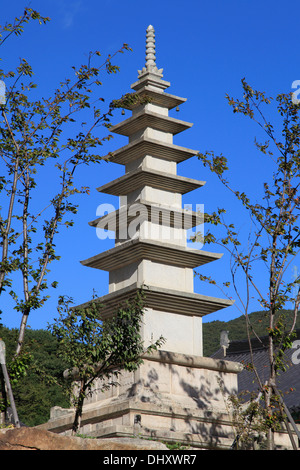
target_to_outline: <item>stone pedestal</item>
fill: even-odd
[[[99,383],[95,385],[93,394],[85,403],[80,433],[95,437],[135,437],[147,438],[199,448],[227,448],[232,444],[234,437],[232,425],[225,403],[226,395],[238,392],[236,377],[241,368],[239,364],[227,361],[163,351],[159,351],[145,359],[138,371],[130,373],[123,373],[120,385],[111,388],[105,392],[100,391]],[[71,434],[74,412],[56,407],[51,410],[51,419],[44,428],[66,435]]]

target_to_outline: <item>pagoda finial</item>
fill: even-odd
[[[153,26],[149,25],[146,31],[146,58],[145,67],[140,71],[139,69],[138,74],[139,78],[146,73],[153,73],[162,77],[163,75],[162,76],[163,69],[158,69],[156,65],[155,44],[155,31]]]
[[[155,53],[155,33],[154,29],[152,25],[149,25],[146,31],[146,61],[145,65],[146,69],[150,71],[155,67],[156,67],[156,61],[155,63],[156,58]]]

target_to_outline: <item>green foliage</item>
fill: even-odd
[[[184,445],[179,442],[163,442],[170,451],[177,451],[188,450],[189,448],[188,446]]]
[[[11,34],[13,34],[17,36],[21,35],[24,29],[25,24],[32,20],[37,20],[41,24],[45,24],[51,19],[48,17],[44,17],[38,12],[32,8],[26,7],[23,13],[20,17],[16,17],[12,23],[7,22],[1,29],[0,34],[0,46],[8,39]]]
[[[10,381],[12,385],[17,384],[21,378],[26,377],[28,368],[29,368],[33,358],[32,354],[28,352],[21,352],[23,353],[13,358],[9,365],[9,371]]]
[[[227,95],[228,102],[235,114],[241,114],[257,124],[267,140],[260,143],[255,136],[254,142],[256,149],[262,154],[263,162],[268,156],[270,165],[263,184],[263,194],[261,198],[255,193],[251,197],[239,189],[233,188],[225,174],[229,171],[228,160],[222,155],[217,155],[213,152],[198,153],[199,158],[235,197],[250,216],[250,229],[244,241],[235,223],[228,223],[225,209],[219,209],[211,214],[205,214],[206,230],[203,243],[213,243],[222,246],[230,254],[231,280],[241,312],[245,315],[248,338],[252,333],[249,321],[249,305],[253,297],[259,302],[268,318],[268,338],[269,376],[268,385],[266,389],[256,373],[260,391],[264,396],[266,409],[270,409],[277,375],[281,370],[285,370],[284,353],[291,345],[300,303],[300,275],[292,281],[286,270],[299,254],[300,242],[300,229],[299,225],[300,207],[299,191],[300,187],[300,104],[293,102],[292,93],[277,95],[276,101],[253,88],[242,78],[243,99],[235,99]],[[277,130],[266,116],[274,103],[280,116],[280,125]],[[220,227],[221,236],[216,236],[209,229],[209,225]],[[288,318],[280,313],[291,305],[293,306]],[[212,283],[212,279],[199,275],[200,280]],[[268,435],[268,446],[273,447],[271,434]],[[277,413],[271,410],[270,424]],[[265,276],[265,282],[260,282],[262,271]],[[240,284],[244,281],[244,294]],[[270,426],[270,430],[274,431],[274,426]]]
[[[63,378],[63,372],[72,365],[58,356],[58,341],[48,330],[32,330],[28,329],[25,338],[25,354],[29,353],[32,358],[26,370],[26,375],[20,378],[18,382],[14,382],[12,386],[18,412],[21,421],[27,425],[34,426],[48,421],[50,408],[54,406],[61,406],[67,408],[71,405],[64,391],[63,386],[65,382]],[[231,340],[244,340],[247,336],[244,316],[242,316],[229,322],[215,321],[203,324],[204,355],[208,357],[219,349],[220,334],[222,330],[229,330]],[[11,374],[11,361],[14,355],[15,345],[18,335],[18,330],[0,327],[0,336],[6,344],[8,366]],[[268,321],[264,311],[250,313],[250,321],[256,326],[256,330],[261,336],[267,334]],[[296,326],[300,328],[300,318]],[[53,376],[52,382],[48,379]]]
[[[0,154],[3,170],[0,179],[0,190],[2,197],[0,224],[0,244],[2,251],[0,262],[0,296],[10,295],[15,303],[14,309],[21,313],[21,324],[19,332],[15,339],[15,354],[10,356],[9,369],[17,400],[22,398],[21,410],[33,402],[42,410],[49,404],[48,393],[36,379],[38,377],[48,384],[48,390],[55,386],[57,374],[51,375],[51,364],[47,364],[45,369],[34,357],[38,353],[33,344],[23,346],[28,318],[31,312],[42,307],[49,297],[52,288],[57,288],[57,280],[49,282],[47,278],[52,263],[61,259],[56,250],[56,240],[62,230],[73,226],[78,206],[78,195],[89,194],[89,188],[76,182],[75,176],[82,165],[99,165],[103,160],[101,153],[103,144],[113,136],[108,131],[113,110],[130,102],[138,105],[139,97],[133,93],[107,104],[99,92],[101,74],[116,74],[120,68],[112,62],[116,55],[132,49],[125,43],[121,48],[103,60],[99,51],[89,53],[86,63],[71,67],[69,77],[62,80],[48,97],[38,97],[38,83],[33,82],[34,71],[26,58],[21,58],[14,70],[0,70],[0,79],[6,83],[6,102],[0,106],[2,122],[0,130]],[[0,47],[12,35],[20,36],[28,22],[37,20],[40,25],[50,21],[31,8],[25,8],[23,15],[0,27]],[[44,200],[44,183],[39,175],[44,166],[51,176],[51,190]],[[73,357],[66,357],[71,363],[76,358],[87,359],[74,336],[71,341],[78,346]],[[123,358],[128,368],[134,367],[133,355]],[[119,329],[114,337],[120,351],[122,335]],[[90,350],[92,359],[96,361],[99,351]],[[29,418],[27,412],[26,422],[36,422],[37,417]],[[89,328],[87,318],[83,320],[84,328]],[[134,329],[127,333],[132,334],[134,339]],[[107,343],[109,337],[105,329]],[[95,333],[92,329],[87,334]]]
[[[0,190],[4,196],[0,220],[0,243],[2,247],[2,254],[0,262],[0,295],[6,291],[15,301],[15,309],[22,314],[22,319],[16,352],[20,354],[28,318],[31,311],[39,308],[49,299],[49,291],[57,286],[57,281],[48,282],[47,276],[51,263],[60,259],[60,255],[56,251],[56,240],[62,229],[73,226],[78,205],[77,196],[89,193],[89,187],[75,183],[75,175],[81,165],[99,165],[102,161],[101,146],[113,136],[109,133],[110,119],[116,103],[105,105],[105,99],[99,95],[100,75],[118,73],[119,67],[112,62],[117,54],[131,50],[127,43],[123,45],[120,49],[102,61],[100,51],[91,52],[86,63],[76,67],[71,67],[70,76],[61,81],[49,97],[38,98],[38,84],[33,82],[33,70],[25,58],[20,58],[19,64],[14,71],[0,70],[0,78],[6,82],[6,102],[0,109],[3,121],[0,131],[0,143],[3,168],[0,184]],[[0,46],[13,34],[19,36],[28,21],[36,20],[43,25],[50,19],[27,7],[22,16],[0,28]],[[51,173],[51,187],[52,193],[43,200],[40,189],[43,183],[39,177],[43,166]],[[21,283],[16,282],[17,274],[21,275]],[[35,203],[38,199],[38,208]]]
[[[142,96],[142,97],[137,93],[127,93],[117,100],[113,100],[111,104],[114,108],[118,108],[133,109],[133,108],[142,104],[150,103],[151,102],[151,98],[147,96]]]
[[[251,393],[244,391],[238,394],[227,395],[223,382],[219,380],[220,389],[223,395],[226,407],[231,420],[233,428],[235,432],[235,439],[233,443],[232,448],[236,450],[262,450],[268,447],[268,441],[267,437],[270,430],[280,432],[286,419],[286,415],[281,402],[281,398],[274,389],[268,406],[265,407],[264,392],[269,394],[269,386],[265,384],[265,390],[258,395],[255,393]]]
[[[77,308],[72,306],[72,299],[61,297],[58,309],[60,316],[49,328],[58,341],[58,354],[70,367],[69,379],[78,381],[78,387],[71,387],[71,400],[76,409],[73,427],[73,432],[76,433],[80,425],[83,403],[86,397],[92,393],[92,387],[97,378],[103,379],[102,384],[103,390],[117,384],[117,378],[122,371],[135,371],[142,362],[142,356],[150,353],[162,345],[165,340],[161,337],[145,349],[140,333],[144,306],[144,291],[139,291],[135,297],[127,300],[124,305],[119,306],[112,317],[103,321],[101,317],[101,306],[94,298],[87,306]]]
[[[18,330],[0,327],[0,336],[5,343],[6,347],[7,365],[17,409],[20,421],[29,426],[33,426],[44,423],[49,420],[50,407],[56,406],[69,407],[69,402],[64,391],[63,372],[67,365],[57,356],[57,349],[58,345],[56,339],[47,330],[27,330],[25,340],[23,353],[19,357],[14,357],[15,345],[18,335]],[[17,367],[19,364],[21,368]]]

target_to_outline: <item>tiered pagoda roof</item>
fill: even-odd
[[[136,214],[130,215],[130,208],[135,204],[141,204],[146,210],[141,220],[149,224],[153,223],[153,213],[158,213],[157,224],[169,223],[171,228],[188,229],[203,221],[201,215],[180,208],[177,203],[169,202],[170,194],[177,198],[186,193],[202,187],[206,182],[177,175],[173,168],[167,166],[180,163],[196,155],[198,151],[173,144],[173,136],[183,131],[191,128],[192,124],[169,116],[167,111],[184,103],[186,99],[164,92],[171,84],[162,79],[162,69],[156,68],[154,29],[150,25],[147,30],[146,53],[146,66],[139,72],[138,81],[131,86],[138,96],[147,99],[143,105],[138,102],[124,104],[124,107],[132,111],[132,116],[111,127],[112,132],[129,137],[128,143],[108,156],[111,161],[125,166],[125,175],[96,188],[101,192],[123,197],[135,194],[133,203],[123,205],[116,211],[90,222],[91,227],[103,228],[110,227],[118,233],[118,227],[128,226]],[[191,269],[219,259],[223,255],[187,248],[186,243],[175,244],[159,238],[145,237],[138,233],[133,239],[118,240],[114,248],[83,261],[82,265],[115,273],[146,260],[158,264],[162,271],[164,266],[186,269]],[[143,283],[135,280],[130,281],[129,276],[125,288],[123,285],[98,300],[103,304],[102,313],[104,319],[110,316],[118,305],[143,285],[146,285],[146,307],[176,314],[202,316],[231,305],[231,301],[201,295],[184,288],[181,290],[159,286],[159,278],[156,285],[149,284],[145,278]],[[155,160],[154,166],[148,158]],[[164,214],[171,216],[165,219]],[[160,170],[160,161],[163,166]],[[126,168],[130,163],[130,169]]]

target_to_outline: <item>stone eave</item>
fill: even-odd
[[[141,137],[113,152],[105,157],[114,163],[125,165],[139,158],[149,155],[155,158],[158,158],[179,163],[188,159],[194,156],[198,153],[198,150],[190,149],[173,144],[164,143],[160,141],[153,139]]]
[[[161,349],[157,350],[154,350],[149,353],[145,353],[141,355],[141,359],[152,362],[159,362],[165,364],[176,365],[196,369],[205,369],[223,372],[239,373],[245,368],[241,363],[223,359],[218,359],[202,356],[190,355],[168,351]],[[72,378],[74,380],[79,380],[80,378],[79,369],[76,367],[64,370],[63,375],[64,379]],[[100,370],[103,366],[103,361],[94,365],[96,371]]]
[[[158,105],[164,107],[168,109],[173,109],[173,108],[182,104],[188,100],[186,98],[182,98],[171,94],[154,90],[150,86],[146,86],[136,92],[137,95],[142,98],[147,97],[150,99],[150,103]],[[126,106],[124,106],[124,110],[125,109],[131,110],[141,105],[139,103],[135,104],[130,104],[130,103]]]
[[[137,168],[137,169],[127,173],[120,177],[102,186],[97,188],[97,191],[118,196],[126,195],[137,189],[147,186],[158,189],[183,194],[192,191],[200,187],[204,186],[205,182],[181,176],[175,175],[141,167]]]
[[[227,307],[233,305],[234,301],[206,296],[201,294],[185,292],[181,292],[176,290],[160,288],[155,286],[144,286],[138,283],[132,285],[108,294],[94,300],[99,306],[99,315],[104,320],[111,317],[119,307],[124,306],[127,300],[133,299],[139,290],[143,288],[145,294],[144,307],[149,308],[160,311],[190,316],[198,316],[202,317],[206,315]],[[76,306],[76,309],[84,308],[90,306],[90,301],[83,304]]]
[[[85,266],[108,271],[116,270],[142,259],[146,259],[155,262],[175,266],[191,268],[197,267],[221,258],[224,255],[195,249],[183,248],[166,243],[150,240],[133,239],[116,246],[111,249],[82,261],[81,264]]]
[[[135,133],[148,127],[169,133],[174,135],[192,127],[192,123],[187,122],[167,116],[163,116],[163,115],[144,109],[127,119],[111,127],[110,126],[110,131],[121,135],[128,136],[128,137]]]
[[[162,79],[161,75],[154,73],[146,71],[146,72],[140,75],[138,80],[131,85],[131,89],[137,91],[145,87],[150,86],[160,90],[165,90],[165,89],[170,87],[170,82]]]
[[[220,371],[221,372],[229,372],[239,374],[244,368],[244,366],[238,362],[234,362],[230,360],[220,359],[214,359],[210,357],[199,356],[193,355],[189,355],[167,351],[162,350],[164,349],[159,349],[159,350],[151,352],[151,354],[147,354],[143,355],[143,358],[149,361],[160,362],[166,364],[174,364],[190,368],[196,368]]]
[[[140,222],[143,217],[144,213],[139,214],[139,209],[140,205],[146,208],[147,212],[147,216],[143,220],[153,221],[153,216],[158,221],[159,225],[167,225],[171,227],[189,229],[197,226],[203,223],[203,214],[193,211],[180,208],[172,207],[160,204],[155,204],[141,199],[131,204],[129,204],[109,213],[90,222],[89,223],[90,226],[104,229],[108,227],[109,230],[116,231],[117,227],[122,227],[127,225],[133,221],[137,216]]]

